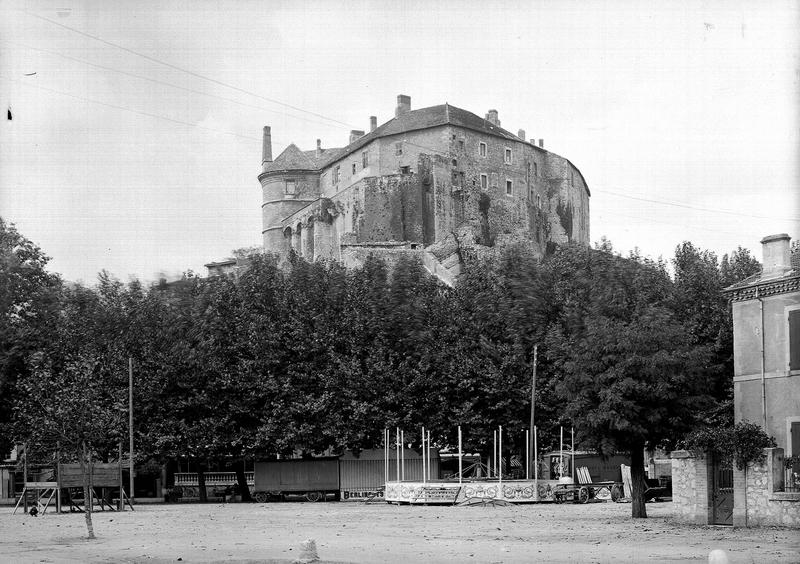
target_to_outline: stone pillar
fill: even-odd
[[[743,470],[739,470],[734,463],[733,470],[733,480],[734,496],[732,522],[733,527],[748,527],[747,504],[747,469]]]
[[[330,259],[334,259],[338,258],[338,253],[334,253],[335,240],[334,225],[323,220],[317,220],[314,225],[314,247],[315,257]]]
[[[311,218],[302,231],[301,244],[302,242],[302,254],[308,262],[313,262],[315,258],[314,238],[315,228],[315,224]]]
[[[689,451],[681,450],[672,452],[673,505],[676,520],[685,523],[701,525],[707,525],[710,519],[709,486],[709,479],[710,465],[708,456],[698,457]]]
[[[303,230],[299,223],[292,235],[291,247],[298,255],[302,255],[301,235]]]

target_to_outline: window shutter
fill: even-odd
[[[800,370],[800,310],[793,310],[789,312],[789,332],[790,370]]]

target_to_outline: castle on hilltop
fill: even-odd
[[[264,127],[262,171],[258,178],[262,188],[263,247],[266,252],[285,254],[291,249],[308,260],[331,257],[348,265],[359,265],[369,253],[379,253],[390,261],[403,254],[417,255],[429,270],[450,284],[461,271],[466,250],[484,252],[514,242],[528,243],[540,254],[551,252],[555,245],[568,242],[589,243],[589,190],[580,171],[568,160],[544,149],[543,140],[527,142],[523,129],[516,136],[500,126],[497,110],[490,110],[484,118],[446,103],[412,111],[410,97],[399,95],[394,117],[378,127],[376,117],[370,117],[370,132],[351,130],[348,146],[324,149],[319,139],[315,150],[303,151],[292,143],[273,160],[270,127]]]

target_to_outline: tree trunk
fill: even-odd
[[[245,474],[245,459],[244,456],[236,467],[236,475],[238,487],[242,502],[252,502],[253,500],[250,493]]]
[[[644,467],[644,444],[633,444],[631,451],[631,465],[632,499],[631,503],[632,509],[632,518],[647,518],[644,492],[645,494],[646,487]]]
[[[85,440],[82,444],[82,456],[80,457],[83,480],[83,489],[85,512],[85,518],[89,539],[96,539],[93,529],[92,516],[92,511],[91,488],[92,484],[91,475],[91,462],[87,450]]]
[[[207,503],[207,495],[205,479],[205,474],[206,466],[205,462],[203,462],[198,464],[198,483],[199,499],[201,503]]]

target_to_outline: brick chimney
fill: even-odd
[[[321,140],[322,139],[317,139],[316,142],[316,157],[318,158],[322,155]]]
[[[495,109],[490,109],[486,115],[485,119],[494,125],[499,127],[500,126],[500,122],[498,116],[498,111]]]
[[[411,100],[410,96],[404,95],[397,95],[397,104],[395,114],[396,118],[397,117],[410,111],[411,107]]]
[[[518,132],[518,137],[524,141],[526,136],[526,134],[525,130],[521,129],[519,129]]]
[[[262,158],[262,170],[270,163],[272,162],[271,131],[270,126],[264,126],[263,131]]]
[[[544,148],[544,139],[540,138],[538,141],[538,144],[540,148]]]
[[[366,133],[362,130],[351,130],[349,139],[349,143],[352,144],[353,143],[365,134]]]
[[[783,233],[765,237],[761,240],[763,257],[762,279],[767,278],[779,277],[791,270],[790,249],[790,243],[791,237],[787,234]]]
[[[377,127],[377,117],[375,116],[370,116],[370,132],[374,131]]]

